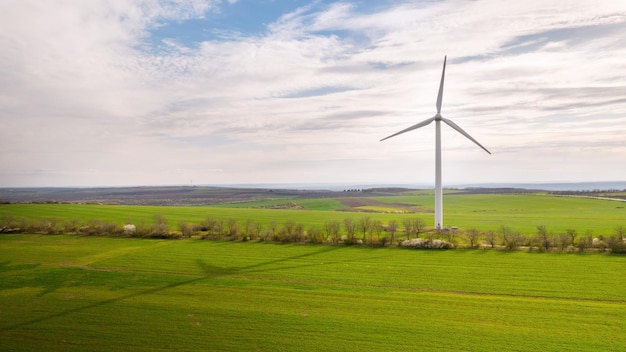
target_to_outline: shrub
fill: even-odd
[[[291,234],[289,228],[282,228],[278,230],[278,233],[274,235],[274,240],[278,242],[285,243],[291,243],[293,239]]]
[[[63,225],[57,218],[51,217],[53,218],[45,218],[40,221],[38,227],[39,225],[39,231],[40,231],[46,234],[59,234],[63,233]]]
[[[618,236],[614,236],[610,237],[607,241],[607,245],[609,249],[610,249],[612,253],[625,254],[626,254],[626,244],[622,238],[621,239],[619,235]]]
[[[254,222],[250,219],[247,219],[246,222],[245,226],[246,238],[250,240],[254,240],[258,238],[262,232],[263,228],[262,224],[258,222]]]
[[[233,218],[229,218],[226,222],[226,228],[227,234],[230,240],[238,240],[240,236],[241,232],[239,227],[237,223],[237,219]]]
[[[132,236],[136,231],[136,226],[133,224],[127,224],[123,226],[123,234],[126,235]]]
[[[356,226],[351,218],[344,218],[344,226],[347,236],[351,241],[354,240],[354,236],[356,231]],[[342,235],[342,239],[345,243],[345,239],[344,241]]]
[[[7,229],[19,228],[20,226],[20,220],[15,216],[11,214],[4,214],[0,220],[0,228]]]
[[[561,251],[565,251],[572,243],[572,237],[567,233],[562,233],[557,236],[559,246],[561,250]]]
[[[182,222],[179,222],[179,227],[182,237],[189,238],[194,235],[196,234],[195,227],[191,224],[184,221],[180,221]]]
[[[104,221],[99,219],[92,219],[87,222],[87,225],[83,226],[78,229],[79,233],[87,235],[99,236],[106,235],[114,235],[122,233],[122,229],[117,223],[109,222]]]
[[[584,237],[579,237],[576,242],[576,248],[577,246],[579,252],[583,252],[587,249],[592,247],[592,237],[590,236],[582,236]]]
[[[313,226],[308,229],[307,233],[308,241],[315,244],[322,243],[324,239],[323,237],[323,233],[321,230],[316,227]]]
[[[606,250],[607,247],[607,243],[604,241],[604,237],[602,236],[598,236],[600,237],[594,237],[592,240],[592,246],[602,251]]]
[[[304,224],[295,222],[288,219],[283,225],[283,226],[274,231],[271,236],[272,240],[277,242],[288,243],[297,242],[301,242],[305,240],[305,230]]]
[[[384,237],[379,238],[379,242],[380,246],[384,247],[389,241],[389,240],[386,236],[382,236]]]
[[[63,233],[68,234],[74,234],[78,232],[80,228],[80,223],[79,219],[74,218],[64,222],[63,227]]]
[[[503,241],[504,245],[507,250],[515,250],[525,242],[525,237],[520,234],[511,230],[508,226],[501,225],[499,231],[502,236]]]
[[[305,225],[301,223],[297,223],[294,229],[293,238],[294,241],[296,242],[300,242],[304,240],[305,234]]]
[[[409,248],[430,249],[450,249],[454,248],[453,243],[442,240],[436,239],[433,240],[424,238],[414,238],[409,240],[405,240],[400,243],[401,247]]]
[[[357,244],[357,240],[353,237],[350,237],[346,235],[342,235],[341,237],[341,241],[346,245],[353,245]]]
[[[167,221],[163,215],[158,214],[153,217],[153,223],[150,229],[150,233],[149,237],[154,238],[169,238],[169,227]]]
[[[510,233],[505,240],[505,248],[508,250],[516,250],[523,242],[524,244],[525,238],[521,234],[514,232],[515,233]]]
[[[135,233],[130,236],[134,237],[148,237],[150,232],[150,228],[148,227],[143,219],[142,219],[137,222],[136,227]]]
[[[330,221],[324,224],[324,229],[328,237],[333,243],[337,243],[339,239],[338,238],[339,233],[340,229],[340,225],[339,221],[334,220],[336,221]]]

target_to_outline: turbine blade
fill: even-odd
[[[443,67],[440,84],[439,89],[436,106],[437,108],[437,114],[440,114],[441,110],[442,102],[443,89],[444,85],[445,71],[447,56],[444,56],[444,62]]]
[[[429,124],[435,120],[435,117],[432,117],[405,129],[393,134],[380,140],[381,141],[383,141],[390,138],[401,134],[418,128],[423,127]]]
[[[488,150],[472,137],[460,127],[450,120],[443,118],[441,120],[461,134],[472,141],[477,145],[487,152],[488,154],[492,153]]]

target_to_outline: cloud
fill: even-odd
[[[420,2],[401,1],[378,4],[350,2],[314,2],[298,8],[289,8],[254,34],[227,27],[212,27],[211,16],[234,6],[245,6],[245,2],[185,0],[88,1],[7,1],[0,17],[0,78],[1,155],[1,185],[53,185],[186,183],[188,178],[170,170],[186,170],[197,183],[315,182],[319,180],[335,181],[430,182],[434,131],[428,128],[379,144],[378,139],[432,116],[443,56],[448,55],[443,115],[452,119],[495,153],[490,160],[460,135],[445,131],[444,145],[450,165],[464,165],[468,170],[447,174],[450,182],[506,181],[514,177],[511,163],[499,159],[499,153],[520,159],[518,175],[534,169],[551,170],[556,174],[536,174],[536,178],[564,179],[551,168],[545,168],[536,153],[546,156],[568,154],[564,162],[575,164],[592,159],[590,149],[611,157],[597,170],[615,170],[615,163],[625,156],[621,140],[626,131],[624,94],[626,6],[617,1],[528,1],[503,4],[496,0]],[[201,36],[195,41],[182,41],[158,31],[172,25],[192,22],[219,36]],[[489,176],[468,168],[471,163],[478,169],[491,169]],[[580,173],[580,179],[598,177],[590,171]],[[60,172],[33,173],[37,169]],[[86,175],[83,170],[100,170]]]

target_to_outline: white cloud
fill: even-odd
[[[318,182],[432,182],[433,128],[429,127],[379,144],[378,139],[433,115],[443,55],[449,55],[443,112],[495,153],[491,158],[453,131],[444,132],[445,182],[465,182],[615,179],[609,172],[626,173],[625,166],[615,166],[626,154],[622,140],[626,130],[625,48],[626,5],[618,1],[525,1],[521,2],[477,1],[410,2],[366,8],[359,3],[339,2],[327,5],[313,3],[278,17],[265,31],[250,35],[237,32],[191,46],[166,37],[155,48],[150,32],[162,25],[200,19],[237,1],[20,1],[5,2],[0,19],[0,78],[1,165],[0,185],[57,185],[186,183],[191,178],[197,183]]]

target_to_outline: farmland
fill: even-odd
[[[98,351],[212,350],[216,351],[269,350],[330,351],[363,350],[479,351],[483,350],[552,351],[576,350],[595,351],[621,350],[624,346],[626,305],[626,257],[604,254],[557,254],[474,250],[432,251],[328,245],[324,246],[189,240],[178,241],[56,235],[0,235],[0,344],[5,350]]]
[[[419,218],[429,225],[432,221],[433,191],[411,191],[360,193],[353,195],[342,192],[322,193],[275,192],[270,194],[267,190],[252,192],[242,194],[234,191],[218,193],[217,198],[201,198],[214,204],[198,206],[166,206],[115,204],[78,204],[74,203],[52,204],[0,204],[0,216],[11,215],[30,218],[55,218],[63,220],[74,219],[84,221],[91,219],[101,219],[121,224],[140,221],[150,222],[155,214],[163,215],[174,230],[181,220],[197,224],[209,216],[225,219],[233,218],[242,223],[250,219],[266,226],[273,221],[281,223],[287,220],[294,220],[308,226],[322,226],[329,221],[341,221],[348,216],[355,219],[367,216],[386,224],[391,220],[401,221],[405,218]],[[590,232],[596,235],[610,235],[616,227],[626,225],[626,212],[623,201],[590,198],[549,196],[544,193],[477,194],[455,191],[447,191],[444,197],[444,223],[449,226],[457,226],[464,229],[475,228],[484,231],[494,230],[503,225],[525,234],[535,233],[537,225],[545,225],[550,231],[559,232],[574,229],[581,233]],[[235,202],[223,202],[224,199],[239,199]]]
[[[122,225],[160,222],[180,239],[179,223],[204,224],[210,219],[232,219],[242,232],[249,232],[245,225],[253,222],[267,231],[278,223],[284,229],[299,222],[309,235],[331,222],[343,223],[350,218],[355,225],[366,217],[383,225],[415,218],[431,224],[433,192],[417,190],[379,190],[371,192],[312,192],[212,190],[168,190],[173,205],[168,205],[167,195],[145,195],[145,189],[125,191],[80,191],[99,202],[71,199],[76,195],[60,193],[65,202],[45,200],[0,205],[0,215],[5,229],[36,224],[37,233],[0,234],[0,346],[11,351],[49,350],[76,351],[153,351],[157,350],[272,351],[418,350],[425,351],[455,351],[508,350],[512,351],[617,350],[624,347],[626,304],[626,256],[594,250],[572,253],[557,249],[536,253],[484,249],[439,251],[369,246],[286,244],[257,237],[227,236],[230,241],[203,241],[206,231],[178,240],[146,239],[123,235],[85,236],[90,227],[109,222],[117,232]],[[486,232],[505,227],[527,234],[529,245],[540,224],[553,234],[570,229],[608,236],[626,220],[622,201],[592,198],[552,196],[538,192],[486,194],[448,190],[444,199],[446,224],[459,226],[461,233],[473,228]],[[133,204],[133,194],[137,195],[142,205]]]

